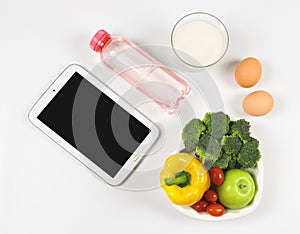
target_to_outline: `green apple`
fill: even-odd
[[[253,177],[246,171],[239,169],[232,169],[225,172],[225,177],[224,181],[221,185],[217,187],[217,192],[219,197],[219,201],[226,207],[232,209],[239,209],[244,207],[248,205],[252,200],[255,194],[255,183]]]

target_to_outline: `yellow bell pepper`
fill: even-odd
[[[174,203],[178,205],[191,205],[195,203],[200,200],[205,192],[209,189],[210,185],[210,180],[209,173],[201,162],[193,156],[189,154],[185,153],[179,153],[170,156],[164,163],[164,167],[160,174],[160,182],[162,187],[166,192],[170,200]]]

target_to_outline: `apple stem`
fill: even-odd
[[[242,188],[242,190],[247,187],[245,184],[240,184],[239,186],[241,190]]]

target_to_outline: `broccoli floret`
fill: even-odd
[[[230,161],[229,159],[228,165],[226,169],[235,169],[236,167],[237,162],[236,159],[231,159]]]
[[[213,167],[218,167],[222,169],[226,169],[228,166],[229,161],[231,160],[231,156],[226,154],[224,151],[221,156],[213,165]]]
[[[231,122],[230,125],[230,131],[231,135],[235,135],[239,136],[244,143],[250,140],[250,123],[244,119],[239,119],[239,120]]]
[[[243,144],[243,143],[238,136],[234,135],[229,135],[231,136],[225,136],[223,137],[221,142],[223,149],[227,155],[232,155],[237,156]]]
[[[228,163],[228,167],[225,169],[237,169],[241,168],[241,166],[238,162],[237,160],[237,156],[231,156],[229,161]]]
[[[213,113],[209,112],[207,113],[206,113],[203,121],[207,128],[207,133],[211,134],[214,137],[218,140],[222,139],[223,136],[227,134],[229,130],[229,126],[230,120],[229,116],[225,114],[222,112],[217,112]]]
[[[255,168],[257,165],[257,163],[261,157],[261,154],[258,148],[259,146],[259,141],[253,138],[250,138],[250,141],[246,142],[241,149],[239,155],[238,153],[237,162],[244,168]]]
[[[185,146],[186,150],[191,152],[195,151],[196,148],[198,144],[200,136],[205,130],[206,128],[202,121],[198,119],[192,119],[184,128],[182,134],[182,139]]]
[[[200,160],[205,166],[210,167],[217,161],[221,154],[221,145],[219,141],[217,140],[212,136],[208,134],[201,136],[198,145],[196,148],[196,156],[198,156]]]
[[[249,137],[248,141],[252,143],[253,147],[259,148],[259,142],[256,138],[250,137]]]

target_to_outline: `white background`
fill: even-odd
[[[241,1],[227,0],[193,1],[189,0],[115,1],[92,0],[78,1],[18,1],[13,0],[0,2],[0,181],[0,234],[31,234],[132,233],[261,233],[262,229],[274,233],[290,233],[298,228],[299,206],[299,129],[299,103],[300,93],[298,89],[300,40],[299,25],[300,20],[298,0],[266,1],[253,0]],[[254,213],[239,219],[222,222],[200,222],[178,213],[167,201],[165,194],[159,189],[143,192],[135,192],[125,191],[110,187],[100,181],[69,155],[32,126],[27,119],[27,114],[31,106],[63,68],[73,62],[79,63],[88,68],[92,68],[97,61],[96,55],[88,47],[89,40],[98,29],[105,28],[114,34],[122,35],[138,43],[170,45],[170,31],[178,18],[193,11],[208,11],[220,18],[228,28],[230,36],[230,47],[222,61],[208,70],[218,86],[228,114],[240,117],[247,117],[252,124],[252,130],[263,145],[264,169],[264,190],[260,205]],[[236,85],[233,75],[233,69],[236,62],[248,56],[256,56],[263,64],[263,77],[259,84],[253,88],[246,90]],[[268,90],[273,94],[276,104],[272,113],[265,117],[251,118],[242,113],[240,105],[243,97],[250,92],[259,89]]]

